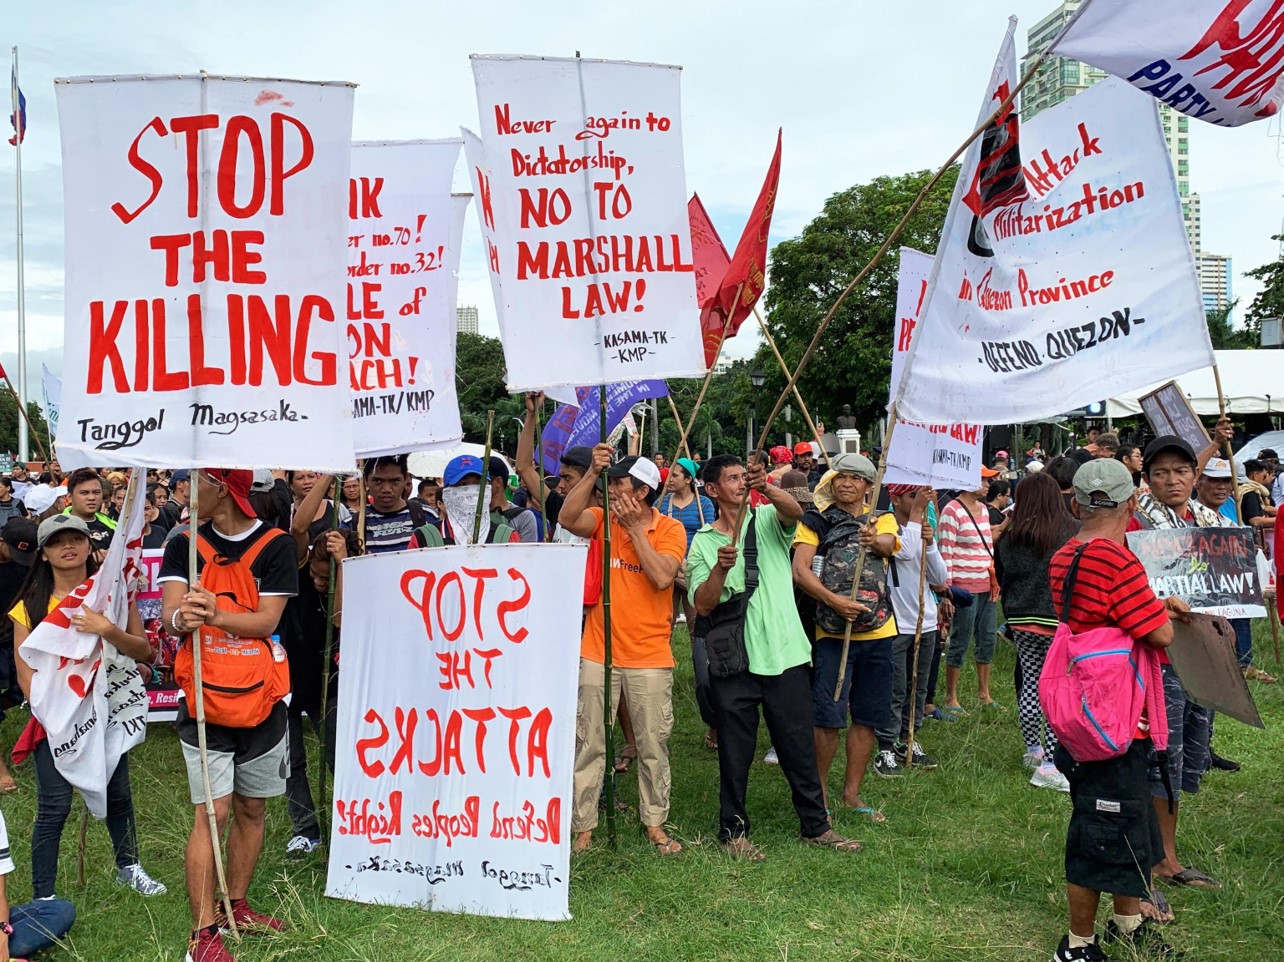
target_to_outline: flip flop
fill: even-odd
[[[865,816],[872,822],[876,824],[884,824],[887,820],[885,815],[879,810],[866,806],[854,807],[849,809],[853,814]]]
[[[1146,917],[1159,924],[1169,924],[1174,920],[1175,915],[1169,902],[1159,889],[1151,887],[1149,897],[1141,899],[1144,915],[1146,907],[1152,908],[1154,914]]]
[[[1190,887],[1214,890],[1221,890],[1222,884],[1200,870],[1192,868],[1187,868],[1182,871],[1171,876],[1157,875],[1155,876],[1166,883]]]
[[[845,853],[856,853],[862,850],[861,844],[856,840],[847,838],[830,829],[820,836],[814,837],[801,837],[804,844],[820,847],[830,848],[835,851]]]
[[[637,757],[636,749],[631,752],[625,750],[615,757],[613,765],[614,771],[618,774],[627,773]]]
[[[1007,710],[1005,706],[993,700],[980,702],[983,708],[1000,712],[1006,712]]]
[[[764,862],[766,857],[762,850],[755,846],[745,836],[738,836],[722,843],[723,850],[733,859],[755,862]]]
[[[947,706],[942,709],[938,708],[948,714],[957,717],[961,717],[969,715],[969,712],[961,706]]]

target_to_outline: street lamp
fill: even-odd
[[[746,447],[748,452],[752,452],[755,446],[756,394],[751,399],[750,408],[748,413]],[[750,385],[755,389],[759,389],[764,385],[766,376],[760,368],[756,368],[749,373]]]
[[[766,375],[760,369],[756,368],[749,374],[751,385],[755,388],[761,388],[765,383]]]

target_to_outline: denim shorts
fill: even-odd
[[[987,593],[975,593],[973,605],[955,610],[945,661],[949,667],[962,668],[969,648],[975,639],[975,662],[979,665],[992,664],[997,642],[996,605]]]
[[[892,651],[895,639],[893,635],[883,639],[851,642],[840,698],[835,702],[834,695],[843,644],[842,639],[820,638],[813,643],[813,667],[812,698],[815,727],[833,729],[845,727],[849,714],[852,723],[876,729],[890,726],[893,685]]]

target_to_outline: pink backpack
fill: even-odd
[[[1080,560],[1086,544],[1076,550],[1064,582],[1061,618],[1039,679],[1039,700],[1051,731],[1077,762],[1101,761],[1125,754],[1132,743],[1144,708],[1147,712],[1151,739],[1157,752],[1167,749],[1168,729],[1159,656],[1153,647],[1136,641],[1120,627],[1103,627],[1075,634],[1067,623]]]

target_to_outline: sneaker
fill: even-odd
[[[167,891],[167,887],[162,883],[151,878],[139,863],[135,863],[126,867],[118,869],[117,876],[117,882],[126,885],[145,897],[164,895]]]
[[[289,840],[286,849],[286,857],[302,858],[321,848],[321,841],[302,835],[296,835]]]
[[[266,934],[284,930],[285,926],[282,921],[264,914],[256,912],[250,908],[247,900],[242,899],[232,901],[232,912],[239,932],[243,934]],[[231,930],[221,899],[215,908],[215,921],[222,934],[230,934]]]
[[[913,762],[912,767],[928,771],[938,769],[938,763],[936,759],[928,754],[923,750],[919,741],[915,740],[913,747]],[[907,752],[908,746],[904,744],[897,744],[896,751],[899,760],[904,764],[908,764]]]
[[[764,764],[773,765],[780,765],[778,754],[773,744],[768,750],[763,759]]]
[[[1210,765],[1212,769],[1230,772],[1237,772],[1241,770],[1241,764],[1235,761],[1225,758],[1210,750]]]
[[[894,752],[890,750],[880,750],[874,762],[873,769],[876,774],[882,777],[889,778],[901,777],[903,773],[903,768]]]
[[[1070,793],[1069,783],[1066,777],[1050,763],[1045,761],[1034,771],[1029,783],[1036,787],[1052,788],[1065,793]]]
[[[1042,747],[1036,747],[1032,749],[1027,749],[1023,758],[1022,763],[1025,768],[1032,770],[1038,769],[1042,763],[1046,760]]]
[[[1133,953],[1141,957],[1158,959],[1177,960],[1186,958],[1187,953],[1176,949],[1167,943],[1156,926],[1148,920],[1144,919],[1139,927],[1126,935],[1121,932],[1113,919],[1107,922],[1102,940],[1108,944],[1120,944],[1130,947]]]
[[[185,962],[235,962],[234,958],[224,945],[219,930],[212,928],[206,928],[198,931],[190,938]]]
[[[1071,949],[1069,945],[1069,935],[1064,935],[1053,957],[1053,962],[1108,962],[1108,958],[1096,942],[1082,947]]]

